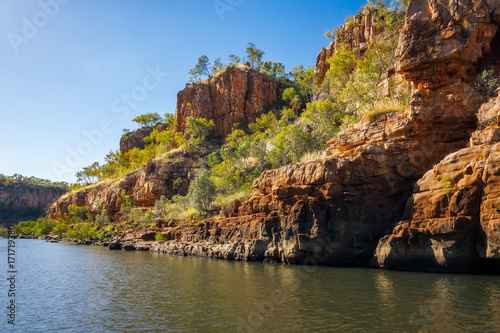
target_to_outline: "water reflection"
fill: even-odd
[[[21,269],[19,273],[19,330],[29,332],[51,332],[70,328],[76,331],[135,331],[159,332],[172,331],[205,332],[233,331],[278,332],[347,332],[351,331],[394,332],[500,331],[500,276],[451,275],[397,272],[370,269],[315,267],[239,262],[198,258],[188,258],[138,252],[109,251],[105,248],[46,243],[39,241],[20,240],[19,260]],[[1,281],[0,288],[5,291],[6,282]]]

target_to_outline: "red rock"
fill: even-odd
[[[237,68],[228,67],[224,72],[211,79],[208,83],[188,84],[185,89],[179,92],[177,96],[176,121],[178,131],[185,132],[185,117],[205,118],[214,120],[215,126],[215,134],[224,137],[231,132],[234,124],[247,124],[255,121],[262,107],[271,104],[281,97],[282,87],[274,80],[266,75],[250,69],[245,72]]]

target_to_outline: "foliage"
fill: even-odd
[[[251,186],[241,187],[243,188],[234,193],[229,194],[219,193],[214,201],[214,205],[222,209],[226,209],[230,208],[235,205],[233,204],[237,201],[243,202],[249,199],[252,190]]]
[[[300,109],[301,105],[301,97],[296,91],[293,86],[285,89],[282,96],[284,100],[288,102],[289,106],[293,108],[294,109]]]
[[[224,65],[221,60],[221,57],[218,57],[214,62],[213,67],[212,65],[211,71],[212,75],[215,75],[220,72],[223,71],[224,67]]]
[[[95,221],[95,222],[97,226],[102,227],[109,224],[110,222],[110,220],[106,209],[102,209],[99,215],[96,216]]]
[[[101,169],[98,162],[94,162],[90,166],[84,167],[80,172],[79,170],[76,174],[77,182],[82,185],[88,185],[94,183],[95,183],[100,180],[102,174]]]
[[[293,67],[290,73],[290,77],[295,86],[295,90],[299,93],[306,102],[310,102],[312,93],[315,88],[315,81],[316,77],[314,67],[309,66],[305,71],[303,65],[298,65]]]
[[[449,178],[448,177],[444,177],[440,179],[440,183],[442,184],[443,191],[444,191],[447,197],[449,204],[451,196],[452,196],[455,192],[456,191],[454,182]]]
[[[228,66],[235,67],[240,63],[241,59],[241,58],[233,54],[232,54],[228,56],[230,61],[228,65]]]
[[[70,204],[67,209],[68,213],[64,215],[66,222],[67,220],[69,224],[72,224],[84,222],[88,220],[92,220],[92,217],[85,206],[77,206],[73,204]]]
[[[480,83],[475,84],[476,89],[484,90],[488,93],[490,97],[492,97],[496,95],[496,91],[497,89],[500,85],[500,78],[494,76],[494,70],[492,69],[487,69],[477,76],[477,81]]]
[[[250,63],[251,68],[259,68],[262,60],[262,58],[265,52],[260,49],[257,48],[255,44],[250,42],[247,47],[246,50],[247,58]]]
[[[137,123],[142,127],[151,127],[156,125],[162,122],[163,118],[157,113],[146,113],[148,114],[143,114],[138,116],[133,119],[132,120],[132,121]]]
[[[92,227],[91,223],[79,223],[71,226],[67,229],[66,233],[66,237],[72,239],[77,239],[82,241],[87,240],[92,240],[96,238],[97,232],[98,227]]]
[[[132,207],[133,205],[133,199],[129,194],[128,196],[125,189],[122,189],[120,198],[121,200],[121,210],[123,210],[129,207]]]
[[[153,211],[156,214],[162,216],[167,214],[168,212],[166,205],[170,203],[170,201],[163,195],[161,195],[160,199],[156,200],[155,203]]]
[[[89,166],[84,168],[76,174],[79,183],[71,188],[75,190],[98,181],[122,176],[144,165],[151,160],[161,156],[172,150],[182,146],[185,142],[180,132],[175,132],[175,119],[173,115],[167,113],[160,123],[165,123],[169,126],[161,132],[158,128],[154,128],[148,136],[144,140],[147,145],[144,149],[134,148],[122,154],[120,151],[112,151],[107,154],[105,158],[105,162],[102,166],[95,162]]]
[[[190,81],[193,82],[198,82],[203,78],[201,77],[210,76],[210,63],[208,57],[205,55],[203,55],[198,58],[198,62],[195,67],[189,70],[190,77]]]
[[[352,123],[355,117],[346,113],[344,103],[340,102],[335,102],[330,99],[325,99],[325,100],[307,104],[306,109],[301,117],[301,122],[309,131],[315,146],[314,150],[326,148],[328,140],[330,140],[340,129],[343,123]]]
[[[36,221],[26,221],[18,223],[15,229],[18,234],[33,234],[36,238],[42,235],[49,234],[57,225],[57,221],[50,219],[44,218],[40,218]]]
[[[154,220],[154,214],[152,210],[150,209],[146,212],[143,223],[148,226],[152,224],[153,224]]]
[[[213,120],[208,120],[204,118],[200,118],[186,117],[186,123],[185,134],[188,139],[185,143],[186,150],[192,151],[202,142],[209,136],[215,126]]]
[[[164,242],[168,240],[166,236],[164,236],[159,230],[155,235],[155,240],[159,242]]]
[[[325,78],[330,78],[330,90],[341,90],[346,84],[349,80],[351,75],[354,71],[356,67],[356,63],[357,57],[356,52],[348,49],[344,46],[340,45],[335,53],[328,59],[328,63],[330,67],[325,76]]]
[[[217,188],[213,181],[210,179],[210,175],[209,171],[204,169],[200,171],[196,177],[191,183],[189,187],[188,193],[188,197],[192,206],[198,210],[207,210],[211,208],[211,205],[216,195]]]
[[[65,182],[55,182],[45,179],[38,178],[34,177],[26,177],[17,173],[11,176],[7,176],[0,173],[0,188],[23,188],[28,187],[33,188],[37,186],[46,186],[57,187],[68,191],[69,185]]]

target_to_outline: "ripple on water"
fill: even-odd
[[[30,240],[17,240],[18,262],[17,329],[24,332],[110,332],[114,331],[149,332],[203,332],[238,331],[295,332],[311,331],[320,332],[345,331],[395,332],[500,331],[500,276],[455,275],[395,272],[370,269],[290,266],[286,265],[239,262],[198,258],[188,258],[140,252],[111,251],[101,247],[81,246]],[[6,250],[6,240],[0,240],[0,249]],[[2,279],[1,290],[7,289],[6,280]],[[2,292],[3,305],[7,302],[6,295]]]

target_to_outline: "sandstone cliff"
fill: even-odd
[[[279,83],[267,76],[252,69],[242,70],[237,68],[227,67],[225,71],[213,78],[208,83],[188,84],[185,89],[179,92],[177,96],[177,105],[175,114],[177,130],[183,132],[185,128],[185,119],[189,116],[200,118],[213,119],[215,124],[215,134],[224,137],[231,132],[233,125],[237,123],[244,125],[255,121],[262,107],[271,104],[281,97],[282,88]]]
[[[356,14],[349,22],[342,25],[336,30],[335,40],[331,41],[327,48],[323,48],[317,55],[315,69],[316,67],[316,81],[317,85],[321,84],[330,66],[328,60],[338,49],[341,45],[349,50],[357,50],[359,57],[368,49],[368,45],[374,41],[374,38],[378,38],[383,31],[383,24],[378,27],[374,27],[373,22],[373,18],[374,8],[367,6],[365,6],[361,14]]]
[[[403,220],[396,225],[392,234],[381,239],[375,254],[373,265],[393,269],[445,271],[458,272],[471,271],[476,269],[499,270],[500,264],[500,196],[498,191],[500,156],[500,129],[498,121],[500,114],[500,101],[498,98],[483,105],[478,115],[482,129],[473,133],[470,142],[470,147],[462,149],[448,156],[420,179],[414,189],[414,193],[408,202]]]
[[[265,172],[256,180],[250,201],[238,208],[239,216],[227,220],[211,221],[189,232],[169,232],[175,241],[157,245],[153,249],[159,252],[252,260],[263,260],[300,263],[312,262],[337,265],[368,264],[380,239],[402,220],[406,202],[416,181],[447,155],[466,146],[471,133],[477,126],[476,115],[485,98],[474,86],[477,74],[489,66],[496,66],[495,56],[498,49],[498,2],[454,1],[411,1],[398,46],[398,72],[413,84],[411,107],[405,112],[381,116],[373,123],[362,122],[342,132],[331,141],[330,157],[326,160],[293,165]],[[429,217],[427,233],[441,236],[441,251],[454,250],[455,258],[469,258],[458,266],[444,264],[436,252],[429,252],[429,245],[434,239],[422,241],[422,258],[441,262],[439,269],[452,271],[474,269],[470,262],[478,259],[463,251],[474,246],[479,230],[478,222],[483,220],[485,237],[478,241],[484,248],[480,256],[493,259],[497,257],[498,239],[494,211],[489,210],[481,220],[478,204],[478,190],[473,188],[482,176],[492,180],[490,187],[494,189],[494,167],[486,174],[475,165],[467,167],[467,158],[480,158],[475,147],[468,156],[458,152],[443,161],[443,165],[458,160],[449,170],[464,170],[468,177],[452,175],[453,181],[460,183],[456,199],[450,198],[453,208],[446,210],[442,193],[426,210],[417,205],[429,204],[429,195],[416,203],[414,219],[417,224]],[[391,265],[405,249],[404,245],[393,250],[390,235],[381,241],[376,259],[383,267],[426,269],[435,270],[436,266],[418,263],[419,257],[403,256],[403,264]],[[423,192],[436,187],[427,174],[416,187]],[[454,228],[458,247],[446,247],[448,236]],[[398,225],[394,231],[399,237],[402,226]],[[435,228],[437,219],[443,222]],[[492,205],[487,199],[483,206]]]
[[[498,69],[500,1],[461,0],[457,1],[415,0],[410,3],[399,40],[397,70],[413,86],[410,107],[403,112],[381,115],[372,122],[362,121],[333,137],[326,158],[266,171],[253,183],[253,191],[248,203],[236,202],[225,219],[208,219],[195,227],[177,225],[173,222],[156,220],[156,229],[144,234],[121,234],[113,240],[111,248],[148,249],[155,232],[161,231],[169,241],[154,244],[151,250],[164,253],[242,260],[257,260],[277,262],[338,265],[372,265],[387,268],[447,271],[468,271],[486,267],[498,273],[500,244],[497,202],[497,167],[499,102],[495,100],[485,104],[487,96],[476,87],[478,73],[490,67]],[[254,118],[259,105],[272,100],[279,88],[273,81],[255,72],[230,69],[207,84],[191,85],[179,93],[176,117],[178,128],[183,129],[185,117],[192,115],[216,120],[218,135],[228,134],[233,123]],[[169,179],[187,176],[188,164],[178,167],[175,176],[165,176],[168,172],[160,172],[164,166],[156,161],[108,188],[114,188],[105,201],[119,207],[118,193],[124,188],[139,205],[151,205],[162,193],[170,193]],[[92,206],[92,188],[88,188],[82,200],[77,193],[56,203],[53,212],[61,211],[70,202]],[[359,48],[366,38],[360,24],[357,29],[364,35],[352,41]],[[97,196],[108,192],[103,188],[94,190]],[[358,24],[367,21],[358,17]]]
[[[37,185],[25,184],[18,181],[6,186],[0,187],[0,227],[10,223],[15,223],[26,220],[35,220],[40,217],[43,217],[51,205],[62,195],[67,191],[61,187],[46,185]]]
[[[90,213],[95,216],[105,209],[113,220],[120,217],[121,206],[124,202],[122,191],[132,198],[134,207],[144,207],[151,208],[157,199],[164,195],[167,199],[176,194],[186,195],[190,180],[194,177],[197,162],[196,157],[189,153],[179,152],[169,157],[151,161],[139,170],[128,174],[123,178],[103,181],[66,194],[50,207],[47,217],[54,218],[66,213],[69,205],[86,206]],[[177,179],[181,179],[181,183],[177,187],[173,184]]]

